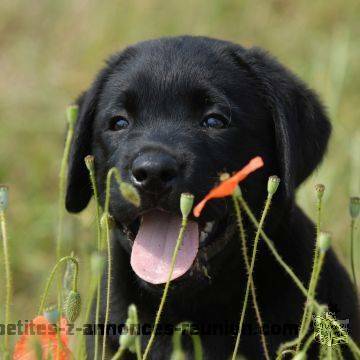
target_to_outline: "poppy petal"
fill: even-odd
[[[243,180],[251,173],[264,165],[262,158],[258,156],[254,158],[244,167],[234,175],[228,179],[222,182],[217,186],[209,191],[209,192],[199,204],[194,207],[193,213],[195,217],[199,217],[201,213],[207,202],[211,199],[216,198],[220,198],[232,195],[235,189],[239,182]]]

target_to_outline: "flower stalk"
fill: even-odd
[[[243,325],[246,311],[252,276],[254,270],[255,264],[256,254],[261,230],[264,225],[265,219],[270,208],[272,198],[276,191],[278,187],[280,180],[277,176],[270,176],[268,183],[268,194],[266,199],[265,204],[255,236],[253,249],[248,276],[245,293],[242,310],[240,318],[238,331],[236,340],[232,356],[232,360],[235,360],[238,352],[242,330]]]
[[[246,243],[246,236],[242,218],[242,216],[239,204],[236,197],[241,195],[241,191],[238,186],[232,197],[239,230],[240,234],[243,255],[247,273],[249,276],[250,267],[247,244]],[[260,332],[260,338],[264,352],[264,356],[266,360],[270,360],[270,357],[264,332],[263,322],[262,319],[261,314],[257,300],[255,284],[251,275],[251,280],[250,286],[253,304]]]
[[[146,360],[150,352],[152,346],[155,339],[156,332],[161,316],[165,303],[167,297],[170,284],[178,252],[182,242],[184,236],[188,221],[188,215],[187,208],[192,207],[193,200],[193,196],[189,196],[189,194],[182,194],[181,197],[180,204],[182,204],[181,208],[182,212],[182,221],[180,230],[174,251],[173,252],[168,278],[164,288],[161,300],[158,308],[155,320],[151,335],[148,343],[145,349],[142,360]]]
[[[7,232],[6,219],[5,213],[7,209],[8,205],[8,187],[4,185],[0,185],[0,230],[2,239],[3,247],[3,251],[4,257],[6,289],[5,310],[5,327],[10,323],[10,307],[12,296],[12,281],[10,264],[10,260],[8,240]],[[9,338],[7,332],[3,335],[4,359],[9,359],[10,355],[9,348]]]

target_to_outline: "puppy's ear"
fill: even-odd
[[[267,54],[264,50],[257,48],[246,49],[239,47],[234,52],[237,62],[248,70],[254,79],[258,91],[273,117],[279,165],[283,182],[288,197],[293,196],[295,188],[308,177],[321,161],[325,152],[331,131],[331,126],[325,111],[316,94],[311,90],[307,88],[305,84],[276,60]]]
[[[97,101],[102,88],[107,76],[108,68],[104,68],[99,74],[90,88],[78,98],[77,103],[79,107],[78,118],[75,127],[74,135],[70,151],[66,200],[66,209],[71,212],[79,212],[86,207],[92,195],[92,189],[88,171],[85,165],[84,158],[92,153],[92,136],[93,122],[96,112]]]

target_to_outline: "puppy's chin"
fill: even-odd
[[[198,292],[211,285],[228,257],[224,255],[230,242],[234,237],[237,228],[236,223],[231,215],[227,214],[222,218],[217,220],[202,222],[200,220],[196,227],[198,234],[199,243],[195,253],[195,257],[193,261],[185,272],[171,281],[170,288],[172,295],[180,292],[183,294],[193,294]],[[140,216],[132,222],[126,225],[117,223],[117,228],[118,238],[122,246],[131,257],[135,247],[134,244],[136,241],[144,220]],[[153,283],[137,272],[131,264],[135,273],[135,276],[139,286],[155,296],[158,296],[162,294],[168,273],[161,274],[162,281],[158,283]],[[192,290],[186,293],[186,289]],[[145,262],[143,266],[148,266]]]

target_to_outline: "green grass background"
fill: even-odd
[[[347,267],[349,263],[348,196],[360,194],[360,106],[359,102],[360,80],[360,29],[359,24],[360,2],[356,0],[247,1],[225,0],[161,0],[93,1],[84,0],[68,1],[33,1],[3,0],[0,4],[0,182],[11,185],[11,199],[8,217],[11,256],[14,280],[14,301],[12,305],[13,320],[31,318],[35,315],[41,290],[55,258],[55,236],[57,212],[57,194],[58,172],[64,139],[65,123],[64,108],[88,85],[106,57],[112,52],[137,41],[164,35],[190,34],[205,35],[232,40],[246,46],[257,45],[266,48],[319,92],[327,106],[332,119],[334,130],[327,156],[322,166],[298,192],[298,202],[314,217],[315,207],[313,185],[320,181],[327,186],[324,210],[325,228],[333,232],[335,249]],[[91,207],[79,216],[66,218],[65,229],[66,247],[81,255],[95,244],[94,215]],[[82,256],[80,266],[83,288],[86,283],[88,260]],[[3,269],[0,273],[0,300],[4,295]],[[360,265],[360,244],[356,246],[358,269]]]

